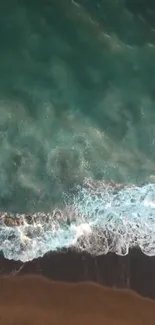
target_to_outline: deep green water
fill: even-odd
[[[76,2],[67,0],[27,0],[23,1],[7,0],[0,0],[0,209],[15,212],[47,211],[63,202],[62,195],[71,191],[75,184],[81,184],[85,177],[126,182],[144,183],[149,181],[149,176],[155,174],[155,1],[136,0],[80,0]]]

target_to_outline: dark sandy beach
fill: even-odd
[[[104,286],[130,289],[147,298],[155,299],[155,282],[154,278],[155,270],[155,256],[150,257],[143,254],[140,250],[135,248],[126,256],[119,256],[113,253],[111,253],[94,257],[88,254],[79,254],[71,250],[52,253],[52,252],[47,253],[43,257],[24,263],[20,261],[8,260],[2,254],[0,257],[0,276],[7,275],[16,275],[20,276],[33,274],[34,275],[40,275],[54,281],[60,281],[69,283],[72,282],[76,283],[81,282],[93,282]]]
[[[115,288],[111,289],[99,286],[92,283],[66,284],[68,283],[53,282],[42,277],[38,276],[29,276],[15,277],[12,276],[8,277],[0,277],[0,324],[13,325],[50,324],[54,325],[58,324],[63,325],[78,324],[119,325],[153,325],[155,317],[155,302],[145,298],[143,298],[131,291],[119,290]]]

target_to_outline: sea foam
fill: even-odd
[[[86,186],[80,187],[72,199],[72,204],[65,207],[64,211],[59,210],[46,214],[40,212],[30,216],[31,222],[27,222],[26,215],[17,215],[11,219],[17,218],[20,222],[8,225],[5,221],[7,214],[1,215],[0,234],[0,249],[6,258],[25,262],[41,256],[50,251],[56,251],[65,248],[73,247],[76,251],[86,251],[93,255],[107,254],[109,252],[114,252],[119,255],[124,255],[128,254],[130,248],[139,247],[144,254],[151,256],[155,255],[155,184],[147,184],[141,187],[128,185],[121,187],[106,185],[100,182],[96,187]]]

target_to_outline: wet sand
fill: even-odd
[[[154,325],[155,313],[155,302],[140,296],[131,291],[104,287],[92,283],[66,284],[68,283],[53,282],[40,276],[24,276],[18,277],[14,276],[4,277],[3,275],[0,279],[0,324],[11,325],[35,325],[62,324],[73,325],[79,324],[116,325]]]
[[[134,248],[129,253],[127,256],[119,256],[113,253],[107,253],[109,254],[94,257],[88,254],[79,254],[72,250],[56,252],[54,253],[50,252],[42,257],[23,264],[22,262],[7,259],[2,255],[0,255],[0,276],[7,275],[39,275],[46,277],[54,281],[72,282],[76,283],[81,282],[94,282],[104,286],[121,288],[133,290],[143,296],[148,298],[155,299],[155,256],[150,257],[145,255],[138,249]]]

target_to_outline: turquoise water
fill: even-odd
[[[131,0],[102,0],[98,1],[86,0],[36,0],[6,0],[0,2],[0,210],[15,213],[33,213],[39,211],[47,213],[55,208],[62,208],[78,199],[77,188],[82,187],[85,179],[111,181],[122,183],[133,183],[138,186],[137,203],[128,207],[128,214],[124,205],[123,196],[119,196],[121,209],[116,216],[113,209],[114,220],[120,220],[135,213],[138,219],[134,220],[134,226],[129,223],[131,246],[137,243],[132,238],[131,232],[137,223],[141,224],[141,230],[145,228],[147,240],[154,237],[154,195],[146,209],[143,194],[152,193],[152,186],[150,182],[154,181],[155,169],[155,32],[155,1]],[[46,233],[38,253],[26,255],[17,249],[16,259],[20,253],[23,260],[30,259],[49,250],[71,245],[78,230],[71,226],[68,231],[51,242]],[[96,222],[95,227],[107,224],[105,212],[100,217],[87,212],[87,195],[84,201],[78,202],[78,208],[83,222],[92,227],[92,222]],[[144,251],[148,254],[154,254],[154,242],[147,249],[145,240]],[[141,231],[138,244],[142,248],[142,241],[146,235]],[[11,251],[7,256],[12,256],[14,247],[10,248],[10,241],[5,241]],[[1,239],[6,236],[4,229],[0,227]],[[105,191],[99,206],[105,205]],[[135,194],[133,189],[129,190],[131,197]],[[110,204],[113,204],[113,195],[110,199]],[[87,232],[84,226],[82,234]],[[93,247],[99,247],[96,241]],[[39,245],[35,240],[32,245]],[[90,206],[93,212],[92,200]],[[124,255],[129,250],[125,248]],[[97,254],[104,250],[98,250]]]
[[[155,112],[154,108],[155,100],[155,38],[154,21],[155,9],[152,2],[121,0],[101,1],[63,1],[59,0],[23,1],[8,0],[0,2],[0,151],[0,209],[15,212],[47,211],[63,202],[63,194],[72,190],[76,184],[81,184],[86,177],[124,182],[144,183],[148,181],[149,176],[155,173]]]

